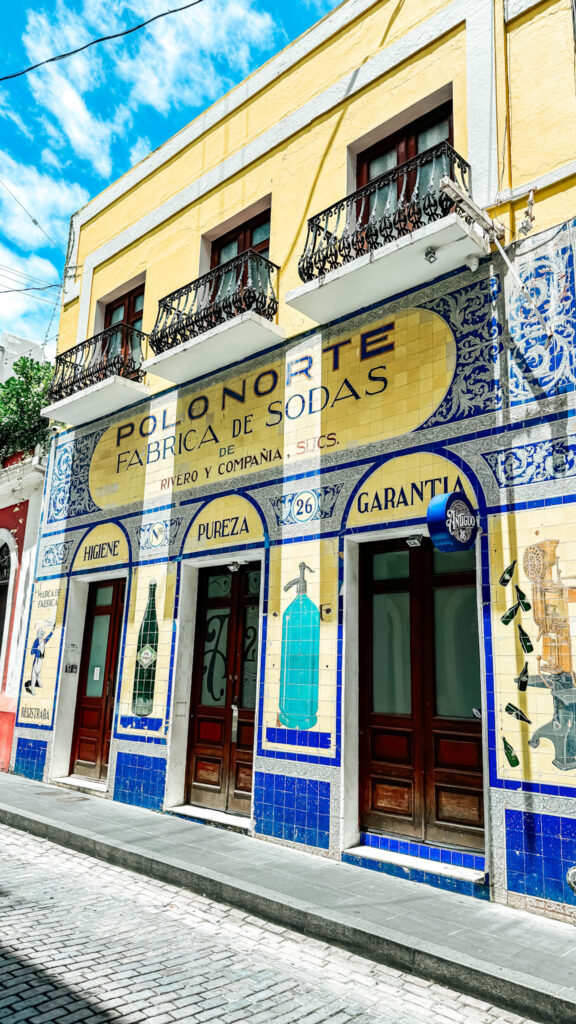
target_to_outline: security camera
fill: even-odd
[[[57,436],[59,433],[59,428],[56,424],[52,424],[50,428],[50,431],[53,436]]]
[[[467,266],[470,271],[474,272],[478,270],[480,263],[480,261],[478,257],[474,255],[469,255],[465,261]]]

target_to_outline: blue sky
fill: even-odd
[[[13,289],[58,284],[63,268],[70,214],[172,135],[239,81],[338,4],[337,0],[204,0],[197,7],[166,17],[122,40],[101,44],[64,61],[49,65],[20,78],[0,84],[0,329],[40,343],[47,339],[47,354],[54,352],[58,323],[57,288],[24,292]],[[6,0],[2,10],[3,28],[0,55],[0,76],[83,44],[98,36],[121,31],[162,11],[182,5],[180,0]],[[45,235],[26,215],[16,200],[21,202],[45,230]]]

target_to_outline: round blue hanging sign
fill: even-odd
[[[435,547],[442,551],[451,552],[467,550],[473,546],[478,532],[478,525],[477,516],[467,496],[461,490],[437,496],[430,501],[427,511],[427,523],[430,537]]]

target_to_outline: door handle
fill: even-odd
[[[232,703],[232,717],[231,740],[232,743],[237,743],[238,729],[238,717],[239,715],[238,700],[237,696]]]

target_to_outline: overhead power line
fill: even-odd
[[[27,283],[43,285],[52,283],[45,278],[39,277],[7,265],[0,264],[0,278],[4,277],[9,279],[7,283],[16,283],[22,286]]]
[[[24,297],[37,300],[49,305],[51,307],[55,308],[59,306],[59,302],[47,298],[34,292],[29,293],[24,293]]]
[[[49,284],[41,286],[30,286],[18,288],[12,288],[0,290],[0,294],[10,294],[35,291],[45,291],[49,289],[60,288],[60,284]]]
[[[46,231],[33,215],[31,214],[20,200],[0,178],[0,184],[9,195],[14,199],[36,227],[44,234],[53,247],[60,249],[60,246],[50,237]]]
[[[171,14],[175,14],[193,7],[205,1],[203,0],[193,0],[193,2],[184,5],[180,7],[164,11],[141,23],[130,28],[117,33],[97,38],[71,51],[52,57],[14,73],[0,77],[0,82],[10,80],[19,77],[47,64],[63,60],[84,50],[97,44],[123,37],[139,30],[157,20],[165,17]]]

